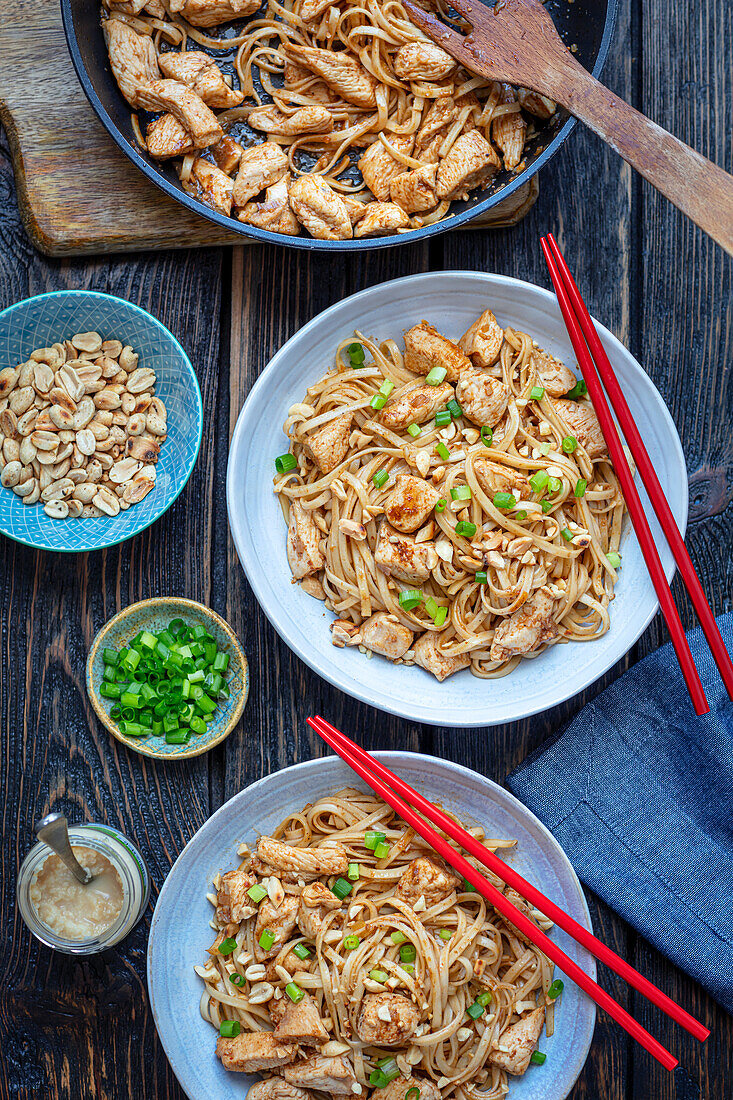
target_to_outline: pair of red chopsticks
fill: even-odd
[[[733,666],[713,614],[627,403],[587,309],[553,235],[548,234],[541,244],[569,336],[598,419],[659,601],[696,714],[701,715],[709,712],[709,705],[644,512],[603,387],[613,407],[683,581],[689,593],[702,628],[729,695],[733,700]]]
[[[575,940],[699,1040],[704,1041],[711,1032],[621,958],[444,813],[320,716],[306,719],[308,723],[352,769],[499,912],[533,943],[667,1069],[672,1071],[679,1061],[593,980],[526,916],[517,908],[417,813],[413,806],[481,863],[492,871]]]

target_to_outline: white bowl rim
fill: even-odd
[[[247,408],[269,383],[270,377],[284,360],[289,345],[309,334],[346,303],[353,304],[389,287],[397,288],[409,283],[413,286],[439,278],[468,278],[491,285],[500,285],[539,295],[559,313],[559,308],[554,292],[527,281],[495,273],[459,269],[418,273],[375,284],[335,302],[298,329],[274,354],[251,388],[239,413],[231,440],[228,458],[226,491],[229,526],[240,563],[260,607],[278,634],[293,652],[319,676],[341,691],[375,709],[412,721],[453,728],[481,728],[524,719],[547,709],[546,702],[524,703],[511,718],[503,716],[493,721],[484,714],[478,722],[466,718],[446,720],[447,716],[415,702],[411,711],[399,704],[392,705],[387,695],[377,702],[371,693],[350,679],[347,673],[338,673],[336,665],[321,666],[312,656],[305,637],[301,638],[280,606],[273,603],[268,605],[259,576],[247,570],[237,528],[231,517],[239,487],[235,482],[235,457],[245,438]],[[657,411],[664,422],[673,445],[669,458],[676,463],[675,475],[688,487],[688,477],[684,453],[676,426],[663,398],[637,359],[613,333],[593,317],[593,322],[603,342],[607,340],[632,360],[635,367],[645,376],[659,398]],[[632,643],[601,672],[590,670],[575,683],[569,695],[563,694],[551,705],[556,706],[578,695],[602,676],[629,652],[659,610],[659,602],[654,594],[646,617],[637,621]],[[687,528],[689,505],[689,490],[685,493],[679,527],[683,539]],[[670,584],[677,569],[671,557],[664,571]]]

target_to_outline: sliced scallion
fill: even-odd
[[[437,386],[443,382],[447,373],[447,369],[439,366],[431,369],[426,376],[425,380],[428,385]]]

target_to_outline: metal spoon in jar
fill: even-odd
[[[56,853],[70,871],[81,884],[88,885],[95,876],[81,865],[74,854],[69,839],[67,817],[60,813],[50,813],[35,824],[36,836]]]

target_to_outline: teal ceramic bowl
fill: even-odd
[[[81,332],[97,331],[106,339],[120,339],[141,355],[139,365],[152,368],[156,375],[156,394],[166,404],[168,435],[160,451],[155,488],[141,501],[115,517],[54,519],[46,515],[40,503],[28,507],[8,488],[0,488],[0,531],[15,540],[35,548],[63,552],[85,552],[113,546],[146,529],[168,509],[182,491],[195,465],[202,437],[203,415],[201,394],[193,366],[178,341],[156,318],[137,306],[116,297],[94,291],[70,290],[43,294],[17,303],[0,313],[0,370],[27,361],[32,351]]]
[[[91,646],[86,665],[86,684],[89,697],[99,719],[118,741],[137,752],[156,759],[179,760],[195,757],[208,751],[223,741],[235,727],[241,716],[249,693],[249,676],[248,663],[240,643],[229,625],[217,613],[201,604],[181,597],[162,596],[135,603],[118,613],[100,630]],[[123,735],[115,721],[109,716],[112,702],[98,694],[104,671],[103,648],[122,649],[141,629],[156,632],[166,628],[171,620],[179,617],[191,626],[202,624],[215,639],[220,649],[228,653],[230,660],[226,681],[230,689],[229,699],[219,701],[214,719],[208,726],[205,734],[193,735],[187,744],[167,744],[163,736],[131,737]]]

